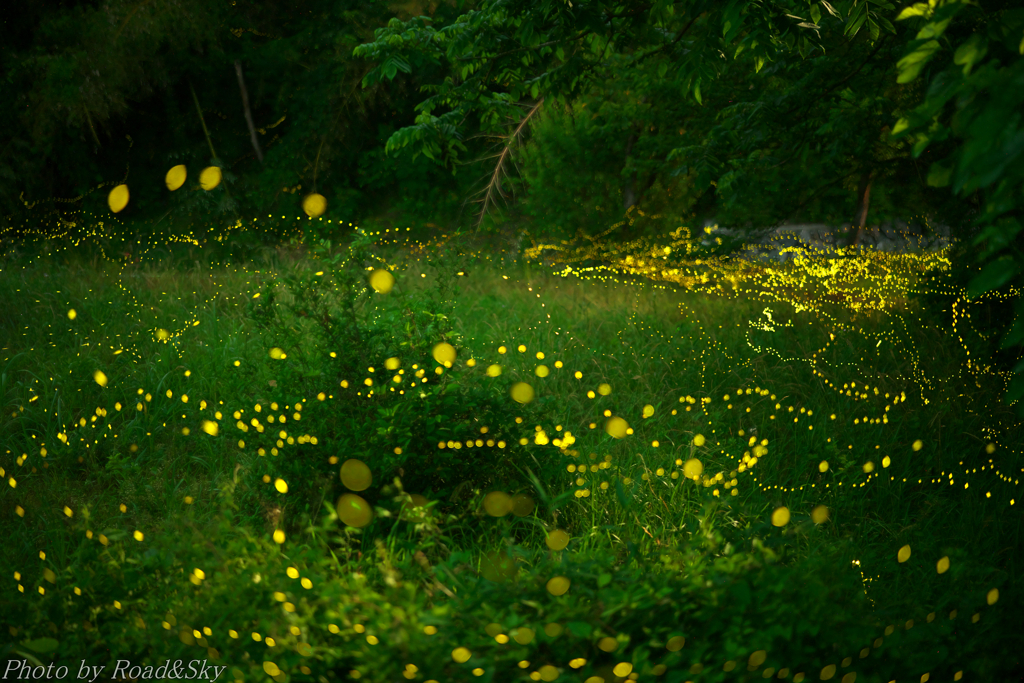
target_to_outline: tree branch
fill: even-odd
[[[823,90],[813,98],[813,102],[820,100],[837,88],[845,84],[859,73],[875,55],[879,50],[888,37],[887,33],[882,39],[878,41],[875,47],[865,60],[852,72],[842,79]],[[785,117],[800,109],[806,105],[798,104],[778,116]]]
[[[668,48],[674,47],[690,29],[698,18],[704,15],[703,14],[693,17],[689,22],[677,35],[672,41],[650,51],[642,55],[631,62],[631,65],[635,65],[652,55]]]
[[[248,126],[251,142],[257,157],[261,164],[263,163],[263,156],[259,146],[255,128],[250,108],[240,60],[235,60],[234,64],[239,85],[243,104],[245,118]]]

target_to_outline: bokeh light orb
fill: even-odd
[[[177,165],[169,169],[165,177],[165,183],[168,190],[175,191],[181,187],[182,187],[187,177],[187,170],[185,165]]]
[[[222,179],[222,173],[220,168],[215,166],[211,166],[204,169],[200,175],[200,185],[204,191],[210,191],[216,188],[220,183]]]
[[[343,464],[340,471],[340,478],[343,484],[351,491],[362,491],[368,489],[372,482],[372,474],[368,466],[360,460],[354,459],[348,459]]]
[[[366,526],[372,521],[373,515],[372,510],[368,502],[360,496],[353,494],[344,494],[339,499],[336,505],[337,513],[342,522],[349,526],[356,528],[361,528]]]
[[[326,199],[321,195],[313,192],[305,197],[302,204],[303,210],[309,217],[316,218],[322,215],[326,209]]]
[[[524,404],[530,403],[535,397],[535,393],[533,387],[524,382],[518,382],[512,386],[510,393],[512,397],[517,403]]]
[[[127,185],[121,184],[112,189],[108,196],[108,203],[109,207],[113,213],[118,213],[125,208],[129,200],[129,191]]]
[[[371,287],[377,292],[383,294],[390,292],[394,284],[394,276],[386,270],[378,269],[372,272],[369,279]]]

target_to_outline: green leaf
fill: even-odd
[[[939,161],[931,165],[927,179],[927,185],[934,187],[944,187],[949,184],[953,169],[951,165],[942,165]]]
[[[896,81],[899,83],[907,83],[916,79],[920,72],[934,54],[940,47],[938,40],[929,40],[909,54],[905,56],[897,62],[897,68],[901,71]]]
[[[986,292],[995,290],[1009,282],[1020,270],[1020,264],[1010,257],[1006,256],[991,262],[983,268],[982,272],[971,281],[968,288],[968,296],[973,299]]]
[[[904,9],[900,13],[896,18],[897,22],[903,20],[916,16],[925,16],[930,6],[926,3],[917,3]]]
[[[933,21],[923,27],[918,33],[916,37],[918,40],[933,39],[941,37],[952,19],[948,18],[941,21]]]
[[[616,494],[619,504],[627,511],[632,508],[632,498],[627,496],[621,480],[616,480]]]
[[[1004,337],[1001,343],[1000,349],[1008,350],[1015,346],[1020,345],[1024,340],[1024,316],[1019,316],[1011,329]]]
[[[694,96],[698,103],[702,105],[702,100],[700,88],[700,78],[698,78],[695,83],[694,88]]]
[[[1024,374],[1015,374],[1008,387],[1005,397],[1005,402],[1010,403],[1024,398]]]
[[[983,58],[987,52],[988,44],[988,40],[975,32],[970,38],[957,48],[954,57],[955,64],[964,66],[963,72],[965,76],[969,75],[973,66]]]
[[[842,18],[839,12],[836,11],[830,3],[825,0],[821,0],[821,5],[824,6],[827,11],[834,17],[838,19]]]
[[[851,38],[855,37],[866,20],[867,20],[868,16],[865,9],[865,11],[859,13],[847,27],[844,33]]]
[[[810,8],[810,14],[813,24],[820,24],[821,13],[820,8],[816,5]]]
[[[905,117],[899,119],[894,126],[892,130],[892,134],[895,135],[908,128],[909,124],[909,120]]]
[[[588,638],[593,631],[593,627],[588,622],[574,621],[566,623],[566,630],[567,630],[574,635],[581,638]]]
[[[22,642],[21,644],[25,647],[32,650],[37,653],[44,654],[55,651],[59,645],[58,641],[52,638],[41,638],[35,640]]]
[[[597,582],[598,588],[602,588],[607,585],[611,582],[612,578],[611,574],[604,573],[599,575]]]

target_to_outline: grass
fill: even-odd
[[[1005,640],[1020,599],[1020,425],[1000,400],[998,371],[967,364],[966,333],[920,305],[913,293],[945,287],[941,258],[880,256],[768,266],[720,259],[676,234],[661,241],[548,249],[548,261],[499,259],[488,245],[442,240],[430,248],[366,240],[365,253],[228,243],[161,246],[161,259],[128,264],[110,239],[85,248],[54,241],[9,251],[0,273],[0,393],[3,397],[0,522],[8,533],[0,565],[0,609],[9,652],[43,664],[78,658],[112,666],[115,650],[135,662],[194,656],[227,663],[234,679],[503,680],[727,680],[765,678],[868,680],[995,680],[1018,665]],[[269,590],[285,568],[317,577],[315,591]],[[395,268],[395,289],[371,294],[363,274],[386,263]],[[340,466],[349,460],[367,464],[374,480],[366,487]],[[429,356],[441,341],[454,345],[458,357],[448,368]],[[523,405],[508,396],[514,382],[529,383],[537,396]],[[445,646],[416,641],[432,623],[443,624]],[[388,357],[401,360],[401,384],[382,375]],[[266,645],[256,632],[275,633],[282,646]],[[434,502],[416,507],[405,490]],[[384,387],[410,387],[404,400]]]

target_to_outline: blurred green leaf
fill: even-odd
[[[40,654],[47,654],[56,651],[59,646],[59,642],[56,639],[46,637],[28,641],[23,641],[21,644],[22,646]]]
[[[971,281],[968,290],[969,297],[974,298],[986,292],[998,289],[1010,281],[1021,269],[1021,265],[1010,257],[1006,256],[989,263],[983,268],[981,273]]]

